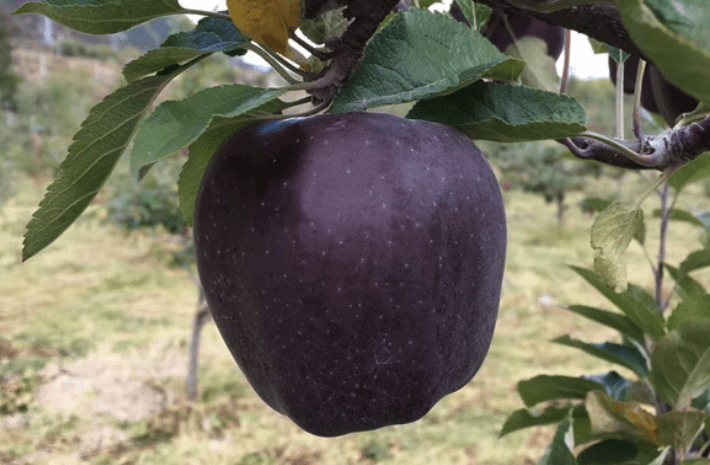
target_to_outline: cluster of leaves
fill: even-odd
[[[624,292],[617,293],[594,271],[578,267],[572,269],[609,300],[620,312],[615,312],[583,305],[571,305],[565,308],[575,314],[618,331],[620,337],[618,342],[589,343],[567,335],[556,338],[553,342],[577,349],[628,370],[634,377],[623,376],[616,371],[579,377],[543,375],[519,382],[518,391],[527,408],[513,412],[504,425],[502,435],[537,425],[559,424],[554,439],[541,463],[560,465],[622,464],[661,465],[671,455],[677,459],[674,463],[710,465],[710,398],[710,294],[690,273],[710,266],[710,248],[705,247],[690,254],[676,267],[666,263],[660,264],[674,280],[674,306],[665,317],[662,310],[670,299],[660,302],[639,285],[627,284]],[[676,196],[691,183],[710,177],[710,154],[705,154],[674,174],[668,181]],[[653,213],[663,221],[674,220],[690,222],[706,231],[708,226],[701,219],[703,215],[675,209],[664,217],[662,210]],[[643,246],[645,242],[645,222],[637,215],[632,227],[622,234],[629,241],[635,239]],[[604,203],[596,202],[595,208],[605,208]],[[572,450],[580,450],[576,457]]]
[[[84,210],[110,175],[118,160],[132,141],[131,166],[134,173],[184,148],[188,148],[190,154],[178,181],[181,206],[186,221],[190,224],[195,195],[205,166],[218,146],[235,131],[259,119],[278,117],[290,105],[279,98],[288,92],[304,88],[304,84],[266,89],[241,85],[224,85],[205,89],[185,99],[165,102],[152,109],[156,98],[171,80],[194,65],[216,53],[241,54],[254,45],[238,31],[225,15],[213,14],[199,22],[193,31],[171,35],[161,46],[128,64],[123,72],[127,85],[116,91],[94,108],[75,137],[67,158],[28,227],[23,254],[26,260],[57,238]],[[502,141],[555,139],[584,132],[585,112],[574,99],[554,93],[510,84],[483,82],[484,77],[506,81],[517,80],[524,63],[501,53],[479,33],[445,16],[416,8],[393,17],[371,41],[364,61],[356,74],[338,93],[330,111],[352,111],[428,98],[416,104],[408,116],[438,121],[451,125],[472,136]],[[109,2],[49,1],[25,3],[16,13],[42,13],[67,26],[89,33],[115,33],[158,16],[190,13],[173,0],[147,3],[137,0],[113,0]]]

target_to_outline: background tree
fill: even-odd
[[[19,77],[13,70],[12,63],[12,45],[11,40],[13,36],[13,28],[11,18],[4,8],[0,8],[0,107],[6,110],[15,111],[15,106],[14,97]]]

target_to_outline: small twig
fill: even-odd
[[[656,268],[655,279],[655,293],[656,301],[660,311],[663,312],[665,309],[663,305],[662,287],[664,275],[664,265],[666,253],[666,245],[668,226],[671,210],[668,205],[668,196],[669,188],[668,184],[664,184],[659,194],[661,203],[660,238],[658,256],[658,264]]]
[[[635,96],[633,114],[633,126],[634,134],[638,140],[643,140],[646,136],[642,129],[640,117],[641,107],[641,98],[643,87],[643,77],[645,73],[646,63],[643,59],[639,59],[635,85]]]
[[[276,55],[270,53],[258,45],[251,43],[246,43],[239,46],[246,50],[254,52],[267,62],[280,76],[290,84],[295,84],[300,82],[288,73],[285,68],[288,68],[295,72],[288,62],[279,59]]]
[[[298,36],[299,35],[294,34],[291,38],[300,46],[317,58],[322,61],[325,62],[329,61],[337,55],[337,51],[330,51],[326,52],[315,48]]]
[[[624,128],[624,92],[625,70],[624,61],[618,62],[616,73],[615,101],[616,119],[616,125],[615,132],[618,139],[625,139]]]
[[[222,13],[203,10],[187,9],[181,9],[179,14],[188,14],[193,15],[213,17],[221,19],[225,19],[231,21],[231,17]]]
[[[566,94],[568,86],[571,57],[571,30],[566,28],[565,33],[564,62],[562,77],[561,76],[560,94]]]

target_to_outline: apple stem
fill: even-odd
[[[243,49],[254,52],[267,62],[281,77],[291,85],[300,82],[292,76],[286,71],[286,68],[296,73],[300,73],[297,69],[285,60],[266,50],[254,43],[246,43],[239,46]]]

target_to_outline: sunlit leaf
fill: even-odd
[[[648,441],[660,446],[664,444],[660,435],[660,430],[657,417],[645,410],[638,402],[620,402],[615,400],[608,395],[600,391],[588,393],[585,404],[591,421],[593,434],[618,433]]]
[[[626,291],[627,285],[625,255],[630,243],[643,220],[643,211],[635,205],[627,203],[618,202],[612,204],[599,214],[592,225],[591,244],[596,252],[594,263],[595,272],[611,287],[618,293]]]

